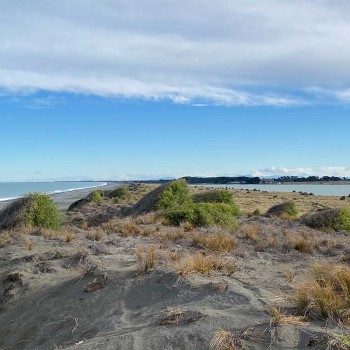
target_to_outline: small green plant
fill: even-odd
[[[31,203],[25,216],[25,223],[34,227],[39,227],[43,228],[52,229],[56,231],[62,227],[63,221],[62,217],[52,199],[48,195],[39,193],[33,193],[29,195]]]
[[[101,203],[103,199],[103,192],[98,190],[96,190],[91,193],[91,198],[93,202],[97,203]]]

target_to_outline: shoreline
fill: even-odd
[[[85,197],[95,189],[112,190],[118,187],[124,186],[124,182],[118,182],[108,183],[108,182],[104,185],[95,186],[91,187],[74,189],[66,191],[50,193],[50,196],[54,201],[60,210],[64,210],[68,208],[70,204],[80,199]],[[1,210],[14,201],[16,198],[4,201],[0,201],[0,210]]]

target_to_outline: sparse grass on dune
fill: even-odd
[[[237,244],[233,238],[226,233],[220,232],[221,233],[212,234],[196,233],[192,239],[192,243],[196,245],[200,245],[202,247],[215,252],[224,253],[228,253],[235,249]]]
[[[215,255],[205,255],[201,252],[196,252],[196,253],[189,255],[178,261],[175,267],[176,273],[180,276],[185,276],[193,273],[197,273],[209,275],[214,271],[226,270],[227,275],[231,276],[236,270],[236,265],[229,261],[225,261],[221,258]]]
[[[302,316],[288,315],[284,314],[282,310],[277,307],[271,306],[267,308],[267,311],[270,317],[270,326],[274,326],[287,325],[287,324],[292,325],[299,325],[297,326],[305,325],[304,317]]]
[[[151,245],[147,246],[140,246],[136,248],[135,253],[137,261],[138,269],[139,273],[145,273],[152,269],[156,266],[157,252],[155,245]]]
[[[311,270],[311,280],[307,283],[302,284],[297,287],[294,298],[300,311],[304,314],[311,318],[319,318],[334,321],[339,321],[348,325],[350,324],[350,267],[343,265],[329,265],[315,265]]]
[[[226,330],[222,329],[219,329],[214,335],[210,343],[210,349],[213,350],[235,350],[242,349],[242,340],[230,332]]]

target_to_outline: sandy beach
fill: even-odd
[[[55,203],[56,203],[60,210],[64,210],[68,208],[70,204],[71,204],[75,201],[85,197],[90,193],[95,190],[111,190],[124,185],[124,183],[116,183],[108,183],[107,185],[95,188],[88,188],[65,192],[53,194],[51,195]],[[13,200],[6,201],[0,202],[0,210],[7,206],[7,205],[13,201]]]

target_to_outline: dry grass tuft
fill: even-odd
[[[180,226],[182,227],[185,232],[190,232],[194,230],[194,226],[191,222],[187,221],[183,221],[185,222],[182,222]]]
[[[149,246],[145,247],[137,247],[135,252],[137,261],[138,269],[139,272],[145,273],[152,269],[156,266],[157,250],[154,244]]]
[[[0,248],[4,247],[10,243],[11,242],[11,238],[9,234],[6,232],[0,234]]]
[[[219,329],[215,334],[210,343],[210,349],[215,350],[234,350],[241,349],[243,345],[242,340],[230,332],[222,329]]]
[[[92,230],[87,232],[86,234],[86,238],[93,241],[99,241],[105,237],[106,235],[103,229],[101,228],[95,228]]]
[[[67,232],[65,237],[65,241],[68,243],[72,241],[73,241],[73,240],[75,237],[73,233],[71,232]]]
[[[302,284],[297,287],[294,298],[300,311],[312,318],[318,318],[350,324],[350,267],[343,265],[329,265],[316,265],[311,270],[311,281],[307,283]]]
[[[305,324],[303,316],[286,315],[280,310],[282,309],[272,306],[267,308],[267,312],[269,313],[270,317],[270,327],[274,326],[287,325],[285,324],[294,325],[303,325]]]
[[[192,240],[193,245],[198,245],[202,247],[215,252],[224,253],[228,253],[235,249],[237,245],[233,238],[228,235],[224,233],[210,234],[206,234],[196,233]]]
[[[250,240],[254,242],[258,242],[260,239],[258,234],[259,230],[258,231],[258,226],[253,224],[244,224],[240,227],[239,231],[243,234],[245,238]]]
[[[167,313],[165,317],[160,320],[159,324],[162,325],[172,325],[177,324],[180,320],[184,313],[181,309],[177,308],[170,308]]]
[[[313,251],[314,243],[311,239],[305,238],[301,236],[300,236],[295,235],[287,237],[287,239],[285,245],[286,248],[292,249],[305,253],[312,253]]]
[[[188,256],[185,260],[181,261],[177,264],[176,271],[179,276],[184,276],[196,272],[209,275],[213,271],[221,270],[224,268],[224,264],[222,260],[216,256],[210,255],[206,256],[201,253],[202,252],[198,252],[193,255]]]
[[[157,238],[161,241],[177,241],[185,238],[185,234],[184,234],[183,230],[179,229],[175,229],[175,230],[163,232],[158,232],[157,234]]]

